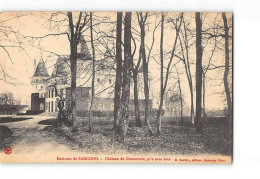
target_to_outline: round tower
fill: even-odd
[[[44,96],[44,88],[46,85],[46,83],[49,77],[49,75],[46,68],[44,61],[41,59],[38,64],[36,68],[35,72],[32,78],[31,85],[33,86],[33,90],[32,93],[39,93],[39,97],[43,98]]]

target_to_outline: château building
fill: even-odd
[[[58,56],[51,75],[49,75],[43,58],[40,60],[33,75],[31,83],[34,89],[31,94],[31,110],[36,111],[42,111],[50,113],[54,113],[58,111],[58,102],[61,102],[66,110],[69,106],[71,78],[69,56]],[[114,59],[111,56],[109,51],[107,50],[104,55],[100,60],[96,60],[95,87],[95,100],[92,110],[103,111],[114,111],[114,97],[115,75]],[[76,90],[76,111],[86,111],[90,108],[92,79],[92,57],[86,43],[85,39],[83,37],[78,46],[78,50]],[[143,87],[142,83],[143,79],[141,69],[138,76],[140,84],[139,85],[139,101],[140,111],[144,110],[145,105]],[[130,110],[134,110],[133,93],[133,84],[131,81],[130,100]],[[152,101],[150,101],[150,110],[152,107]]]

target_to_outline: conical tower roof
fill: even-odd
[[[54,64],[54,69],[52,73],[52,77],[63,76],[65,76],[69,74],[70,73],[69,68],[68,62],[68,58],[64,57],[63,58],[59,57],[58,58],[55,65]]]
[[[44,62],[43,59],[41,59],[38,64],[37,66],[34,74],[33,77],[49,77],[49,74],[48,73]]]
[[[83,60],[91,60],[92,58],[88,47],[85,39],[82,35],[80,38],[79,45],[78,56]]]

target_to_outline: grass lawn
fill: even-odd
[[[172,118],[162,118],[162,132],[160,137],[149,136],[147,128],[140,128],[134,127],[134,119],[130,121],[127,134],[127,138],[124,144],[119,143],[114,140],[113,121],[111,118],[97,118],[93,120],[93,133],[88,133],[87,118],[80,118],[80,125],[78,125],[78,129],[75,133],[69,128],[64,126],[57,128],[49,126],[45,128],[52,133],[54,139],[61,143],[68,145],[73,149],[78,149],[88,153],[99,153],[114,154],[115,152],[136,154],[181,154],[190,155],[213,154],[231,155],[232,143],[232,139],[228,132],[228,127],[226,126],[225,119],[220,118],[218,119],[209,119],[208,124],[204,126],[203,134],[197,134],[194,127],[189,123],[188,118],[184,120],[184,125],[180,126],[176,125],[177,121]],[[154,131],[155,131],[154,118],[150,119]]]

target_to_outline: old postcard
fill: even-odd
[[[0,163],[161,163],[166,164],[173,163],[228,164],[232,163],[233,147],[233,111],[232,98],[233,30],[232,13],[226,12],[1,12],[0,18]]]

